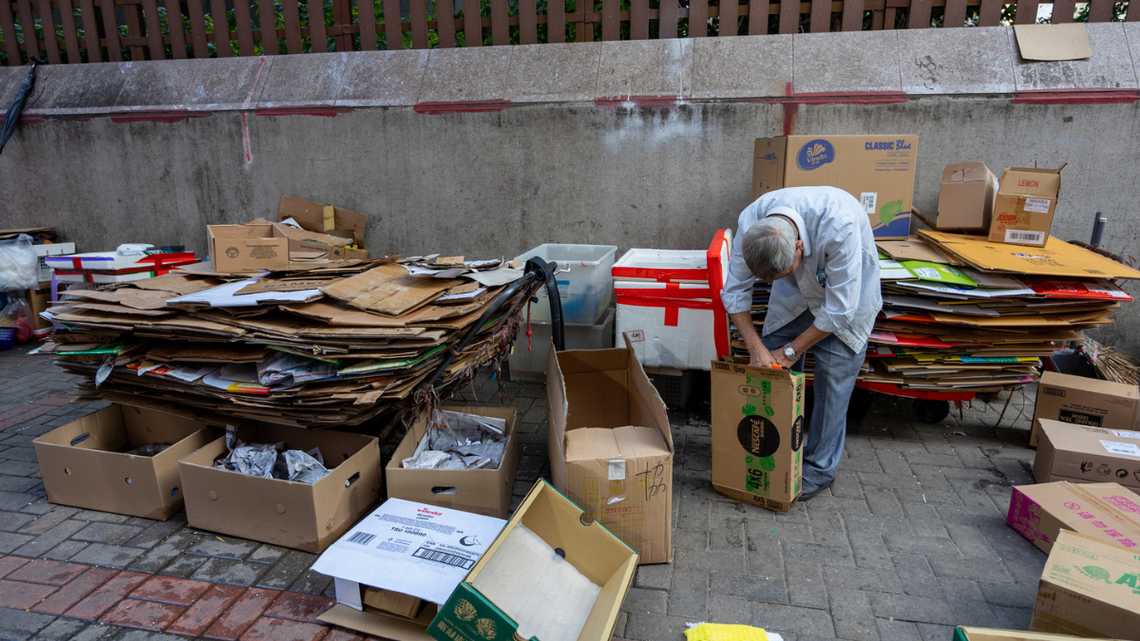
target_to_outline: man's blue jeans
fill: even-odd
[[[833,480],[841,459],[845,441],[847,408],[864,358],[864,353],[856,354],[836,336],[829,335],[808,349],[814,355],[814,406],[808,430],[804,453],[803,479],[817,485],[822,485]],[[809,312],[804,313],[792,322],[761,340],[770,351],[780,350],[814,323],[814,316]]]

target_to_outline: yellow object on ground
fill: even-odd
[[[687,641],[769,641],[769,636],[763,629],[745,625],[702,623],[686,630],[685,634]]]

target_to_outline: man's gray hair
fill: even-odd
[[[768,216],[756,222],[745,234],[742,240],[742,251],[745,262],[754,276],[761,281],[772,281],[777,276],[791,268],[794,262],[796,249],[795,244],[797,233],[793,222],[779,216]]]

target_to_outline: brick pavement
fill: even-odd
[[[702,621],[756,624],[796,641],[818,638],[949,640],[953,624],[1026,628],[1045,555],[1003,524],[1012,484],[1029,483],[1032,452],[1025,444],[1033,402],[1032,390],[1014,393],[1001,429],[992,429],[1006,395],[988,405],[978,402],[934,426],[915,421],[909,400],[875,396],[865,417],[851,423],[844,459],[834,486],[815,499],[780,515],[716,495],[709,482],[710,444],[707,405],[671,414],[676,448],[673,513],[675,562],[640,568],[622,610],[616,635],[638,640],[680,640],[687,623]],[[331,603],[332,581],[308,570],[316,556],[188,528],[183,512],[161,522],[47,504],[31,443],[36,436],[101,407],[97,404],[64,405],[60,394],[74,382],[25,348],[0,353],[0,639],[134,639],[197,638],[339,640],[359,637],[314,623],[313,616]],[[520,456],[516,501],[549,469],[546,458],[544,388],[537,383],[506,385],[520,414]],[[477,393],[466,389],[457,399],[495,401],[489,379],[482,376]]]

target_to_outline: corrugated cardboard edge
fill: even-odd
[[[356,631],[398,641],[434,641],[427,631],[427,627],[415,622],[370,611],[360,611],[343,604],[337,604],[316,618],[320,621]]]

